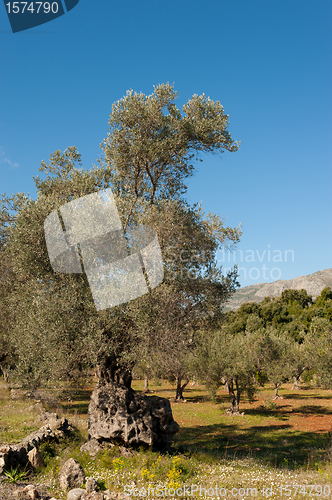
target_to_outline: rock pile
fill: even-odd
[[[71,488],[68,492],[67,496],[67,500],[131,500],[131,497],[125,495],[120,493],[113,493],[108,490],[101,492],[99,491],[98,483],[94,477],[85,478],[85,474],[83,469],[75,459],[70,458],[63,466],[59,474],[59,481],[61,489],[65,491]],[[85,481],[85,488],[82,487]]]
[[[30,467],[37,468],[43,465],[43,458],[38,450],[41,443],[49,441],[63,437],[73,430],[71,426],[66,418],[59,419],[57,414],[45,412],[41,417],[44,421],[44,425],[37,431],[29,435],[17,445],[4,445],[0,446],[0,476],[6,470],[20,466],[32,465]]]

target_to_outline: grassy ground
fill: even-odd
[[[84,468],[86,476],[94,476],[104,487],[123,492],[127,484],[127,491],[133,488],[144,497],[144,487],[147,491],[150,484],[150,498],[160,498],[162,489],[167,488],[170,495],[185,484],[192,495],[186,494],[188,498],[202,498],[206,488],[206,497],[217,498],[303,498],[311,496],[332,499],[332,474],[329,433],[332,429],[332,391],[307,387],[299,391],[292,391],[289,385],[280,390],[281,400],[271,402],[272,388],[268,387],[260,389],[254,404],[244,399],[241,408],[243,416],[230,417],[224,413],[228,407],[228,396],[221,390],[218,394],[216,403],[209,401],[204,386],[189,386],[185,393],[186,403],[172,403],[173,416],[180,425],[180,431],[174,439],[175,453],[163,455],[141,450],[132,458],[122,458],[117,447],[100,454],[94,459],[79,450],[80,445],[87,439],[87,425],[86,416],[91,386],[77,392],[70,401],[62,402],[57,411],[68,416],[78,430],[74,440],[43,447],[46,468],[36,473],[35,480],[49,484],[56,498],[67,498],[57,488],[57,476],[62,464],[70,457],[76,458]],[[36,408],[26,401],[11,400],[4,384],[0,385],[0,442],[17,442],[25,435],[36,428]],[[169,398],[174,397],[174,387],[169,382],[159,385],[149,384],[154,394]],[[134,381],[133,388],[139,391],[143,389],[143,381]],[[160,490],[151,491],[159,485]]]
[[[19,399],[11,399],[8,388],[4,382],[0,382],[0,443],[19,443],[25,436],[38,429],[38,425],[36,421],[38,414],[38,406],[33,401],[29,403],[27,401]]]

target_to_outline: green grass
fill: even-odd
[[[0,443],[13,444],[18,443],[26,436],[40,427],[40,422],[39,424],[35,421],[39,413],[33,403],[25,400],[21,400],[11,399],[9,390],[4,383],[0,383]]]
[[[275,402],[271,401],[272,390],[265,388],[259,391],[255,402],[251,404],[245,398],[241,405],[245,416],[227,416],[226,411],[229,405],[227,394],[219,390],[216,404],[207,400],[204,388],[200,387],[188,389],[186,397],[187,402],[183,404],[173,404],[173,415],[181,427],[180,432],[175,436],[174,445],[182,450],[196,451],[203,455],[219,458],[241,458],[252,457],[268,465],[282,468],[287,460],[288,468],[309,467],[314,468],[326,462],[326,450],[329,446],[332,416],[331,391],[327,391],[309,388],[301,391],[292,391],[289,385],[280,391],[284,398]],[[321,416],[326,419],[320,424]]]
[[[162,454],[142,449],[130,458],[121,457],[118,447],[99,453],[94,459],[80,451],[80,446],[87,438],[87,421],[86,416],[90,392],[88,388],[79,390],[59,406],[61,412],[69,418],[77,430],[74,436],[58,443],[44,444],[41,448],[46,466],[28,480],[48,484],[53,495],[60,500],[65,500],[67,494],[59,490],[57,479],[61,467],[69,457],[76,458],[83,467],[87,476],[94,476],[102,487],[123,493],[125,485],[136,485],[137,490],[159,485],[170,488],[186,485],[197,485],[203,488],[223,487],[229,491],[233,488],[257,488],[256,498],[263,499],[263,487],[274,486],[273,498],[280,498],[280,487],[287,484],[329,484],[332,473],[329,435],[332,419],[332,392],[309,387],[301,391],[291,391],[290,386],[283,387],[280,392],[284,399],[271,403],[272,388],[267,387],[260,390],[256,401],[251,404],[246,399],[241,403],[245,416],[230,417],[225,414],[228,404],[228,395],[221,390],[217,395],[217,402],[210,402],[203,386],[188,387],[185,393],[186,403],[172,403],[173,416],[180,425],[180,432],[175,436],[174,451],[170,454]],[[28,433],[41,425],[35,421],[37,415],[28,411],[31,401],[10,400],[9,391],[0,383],[1,399],[0,403],[1,413],[0,426],[1,442],[17,442]],[[174,397],[174,385],[167,382],[149,385],[152,393],[169,398]],[[134,390],[143,390],[143,381],[133,381]],[[292,494],[289,498],[303,498],[303,494],[296,495]]]

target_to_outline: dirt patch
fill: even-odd
[[[329,397],[332,391],[326,391],[323,398],[322,393],[314,390],[304,391],[292,391],[291,393],[284,391],[283,399],[275,400],[275,409],[266,409],[266,416],[271,418],[276,417],[271,423],[277,426],[287,422],[291,430],[305,432],[325,433],[332,431],[332,401]],[[264,405],[266,405],[266,399],[260,398],[252,404],[247,403],[242,406],[243,411],[249,415],[252,414],[259,414],[260,410],[264,410]]]

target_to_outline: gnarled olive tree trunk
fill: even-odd
[[[103,362],[97,367],[98,382],[91,396],[88,412],[88,422],[89,440],[101,445],[108,443],[137,447],[144,446],[159,449],[170,449],[174,435],[179,429],[178,424],[174,421],[169,400],[156,396],[148,396],[135,392],[131,387],[132,375],[130,366],[121,365],[114,354],[104,358]]]

